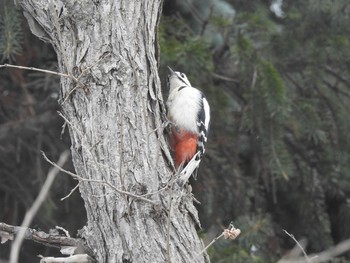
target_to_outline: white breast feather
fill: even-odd
[[[200,109],[201,95],[200,91],[192,87],[187,87],[178,91],[178,89],[172,91],[168,98],[167,105],[169,112],[169,116],[172,122],[174,122],[178,127],[198,134],[197,119],[197,115]]]

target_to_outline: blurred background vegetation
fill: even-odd
[[[202,203],[198,207],[202,224],[201,235],[207,243],[220,233],[232,221],[243,232],[236,241],[219,240],[209,251],[212,262],[275,262],[296,245],[282,230],[285,229],[297,238],[307,240],[306,253],[322,251],[350,237],[350,116],[350,2],[346,0],[253,0],[165,0],[159,29],[160,59],[160,73],[166,98],[166,85],[167,65],[186,74],[193,85],[204,91],[212,108],[212,122],[206,154],[199,172],[199,180],[192,182],[195,197]],[[69,136],[56,112],[59,108],[58,102],[59,78],[34,72],[11,69],[1,69],[0,77],[0,221],[15,225],[20,224],[27,208],[31,205],[43,183],[49,166],[42,158],[40,150],[44,151],[55,161],[63,150],[70,147]],[[26,21],[9,0],[0,0],[0,62],[57,70],[56,59],[53,49],[30,34]],[[56,225],[66,228],[74,235],[85,223],[85,212],[78,191],[65,201],[60,201],[77,183],[65,175],[57,178],[48,199],[33,225],[46,231]],[[36,254],[53,255],[55,251],[26,242],[21,256],[33,263]],[[0,248],[0,258],[6,258],[8,242]],[[339,257],[335,262],[350,262],[350,253]],[[66,164],[66,169],[73,170],[72,164]]]

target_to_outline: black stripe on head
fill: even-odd
[[[191,85],[188,79],[187,78],[187,77],[184,73],[180,72],[175,72],[178,79],[186,85],[184,86],[191,86]]]
[[[186,83],[186,81],[181,77],[178,78],[186,85],[188,85],[188,83]],[[181,72],[181,74],[182,74],[182,73]]]

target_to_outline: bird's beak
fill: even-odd
[[[175,74],[175,73],[168,65],[168,68],[171,73],[171,75]]]

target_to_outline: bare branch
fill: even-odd
[[[81,138],[83,137],[82,132],[70,122],[67,118],[68,117],[66,117],[59,111],[57,111],[58,115],[62,117],[66,123],[67,123],[73,128],[71,129],[75,129]]]
[[[68,231],[62,227],[58,226],[55,227],[55,228],[64,232],[67,237],[70,237],[70,235]]]
[[[119,189],[109,182],[107,181],[94,179],[90,179],[84,178],[76,174],[71,172],[64,169],[59,165],[55,163],[48,159],[44,152],[42,152],[42,154],[45,160],[49,163],[54,166],[61,171],[67,174],[80,181],[98,183],[106,185],[113,189],[115,191],[121,194],[130,196],[136,199],[140,199],[140,200],[144,201],[153,205],[157,205],[157,203],[151,200],[135,194],[125,191]]]
[[[331,259],[348,251],[350,251],[350,239],[348,239],[344,241],[329,249],[324,251],[324,252],[319,253],[317,258],[311,262],[315,263],[322,262],[323,262]],[[310,257],[315,257],[311,255]]]
[[[220,235],[215,238],[199,253],[194,257],[192,261],[195,262],[196,258],[197,258],[206,251],[212,245],[218,240],[222,237],[223,237],[226,239],[234,240],[241,232],[240,229],[235,228],[231,221],[231,223],[228,228],[223,231]]]
[[[81,86],[76,85],[78,86],[73,87],[68,93],[63,100],[61,104],[61,105],[65,103],[70,96],[76,89],[80,87]]]
[[[74,191],[78,188],[80,183],[78,183],[70,192],[69,194],[64,197],[60,199],[62,201],[66,199],[71,196]]]
[[[308,262],[317,263],[324,262],[332,259],[348,251],[350,251],[350,239],[348,239],[338,244],[337,245],[317,254],[313,254],[308,256],[301,245],[299,243],[294,237],[294,236],[290,234],[286,231],[284,229],[284,232],[292,238],[300,248],[302,251],[305,257],[301,257],[292,259],[282,259],[277,262],[280,263],[310,263]]]
[[[293,239],[293,240],[298,246],[302,252],[307,262],[311,262],[309,258],[308,257],[308,256],[303,247],[296,239],[294,236],[295,235],[290,234],[290,233],[283,229],[283,230],[289,237]]]
[[[48,159],[48,158],[44,152],[43,151],[41,152],[45,160],[53,166],[57,168],[59,170],[67,174],[72,176],[74,178],[78,178],[79,176],[74,173],[70,172],[71,171],[66,170],[60,166],[61,165],[55,163]]]
[[[24,239],[28,240],[32,240],[35,242],[42,244],[46,246],[60,248],[66,246],[70,246],[81,247],[83,243],[82,239],[77,238],[73,238],[65,236],[48,234],[42,231],[37,230],[26,227],[22,227],[10,225],[2,222],[0,222],[0,236],[7,236],[9,240],[12,240],[14,236],[18,235],[20,231],[24,231]]]
[[[95,260],[86,254],[77,254],[79,255],[75,255],[68,257],[42,257],[42,260],[41,258],[40,263],[69,263],[73,262],[78,263],[91,263],[95,262]]]
[[[54,180],[60,169],[55,168],[51,168],[49,172],[46,180],[38,196],[35,201],[31,207],[26,213],[25,217],[23,221],[20,229],[13,244],[10,255],[10,263],[17,263],[18,261],[19,251],[22,243],[25,237],[27,227],[30,225],[41,205],[44,201],[47,195],[48,191],[49,191]],[[65,150],[60,156],[58,162],[59,166],[63,166],[67,160],[70,154],[68,150]]]
[[[55,75],[64,77],[73,78],[70,75],[53,71],[41,69],[33,67],[20,66],[8,64],[2,64],[4,65],[0,65],[0,68],[4,68],[6,67],[11,68],[15,68],[24,70],[28,70],[40,72]]]

